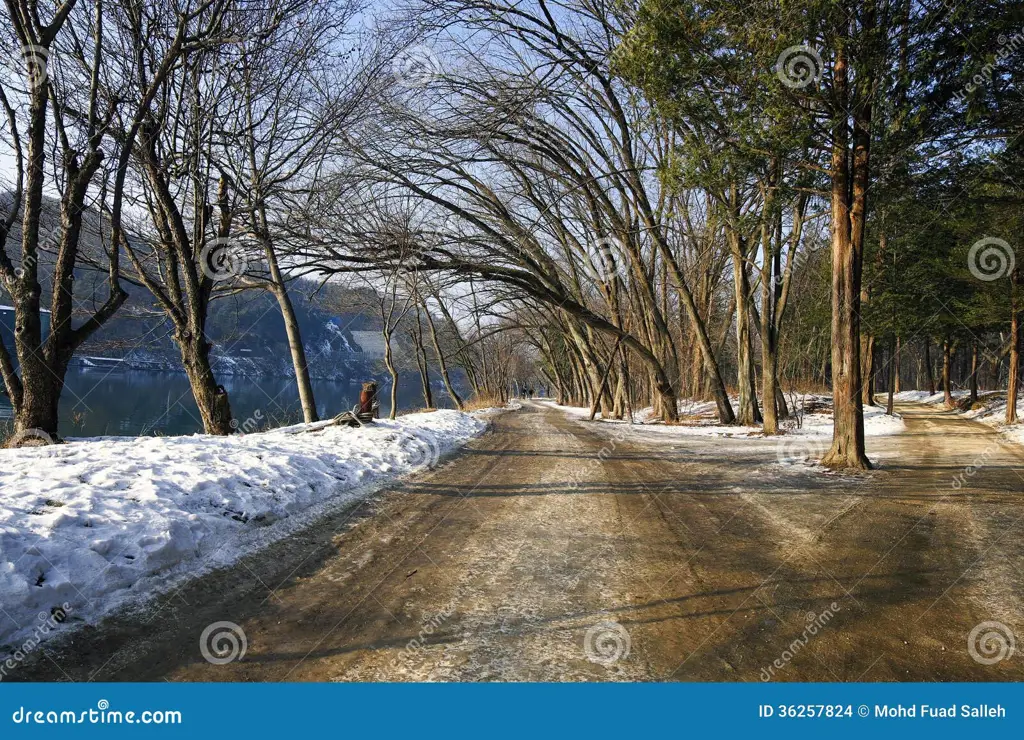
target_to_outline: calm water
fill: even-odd
[[[179,374],[132,371],[111,371],[104,369],[69,371],[61,404],[60,436],[71,437],[110,435],[122,436],[191,434],[202,431],[202,424],[186,378]],[[238,376],[219,379],[229,392],[233,415],[242,425],[253,418],[259,428],[301,421],[301,409],[293,380],[281,378],[247,378]],[[320,418],[328,418],[353,407],[358,401],[362,379],[351,381],[313,381],[314,392]],[[417,375],[403,377],[399,387],[399,410],[421,408],[423,403]],[[451,404],[443,389],[434,388],[435,403],[443,407]],[[388,387],[381,384],[381,415],[389,412]],[[0,422],[11,413],[5,397],[0,396]]]

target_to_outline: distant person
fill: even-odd
[[[529,394],[529,399],[531,399],[532,400],[534,396],[534,389],[532,388],[530,388],[528,392]]]

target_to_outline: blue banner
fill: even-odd
[[[655,733],[677,738],[712,732],[716,738],[731,738],[742,732],[757,733],[757,737],[794,737],[796,733],[820,733],[826,738],[902,737],[926,731],[930,738],[1000,733],[1003,737],[1019,736],[1024,727],[1024,688],[1019,684],[444,684],[20,684],[0,683],[0,737],[109,737],[123,735],[166,737],[293,737],[296,732],[316,732],[318,737],[416,737],[441,733],[450,738],[622,736],[629,739]]]

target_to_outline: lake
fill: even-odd
[[[98,370],[69,370],[60,408],[60,436],[65,437],[103,436],[180,435],[202,432],[202,425],[186,376],[173,373],[96,369]],[[301,408],[293,379],[225,376],[219,380],[228,391],[234,417],[247,431],[301,421]],[[328,418],[356,406],[364,377],[347,381],[313,380],[314,393],[320,418]],[[399,411],[423,408],[418,375],[402,376],[399,386]],[[389,409],[389,385],[380,383],[381,415],[386,416]],[[5,396],[0,395],[0,424],[11,416],[11,407]],[[442,388],[434,388],[435,405],[451,407],[450,400]]]

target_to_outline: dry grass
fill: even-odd
[[[498,397],[493,395],[478,395],[464,402],[463,411],[467,412],[480,410],[488,408],[499,408],[505,406],[505,402]]]
[[[438,409],[434,407],[422,407],[424,408],[411,409],[397,412],[399,417],[411,414],[416,414],[436,412]]]

